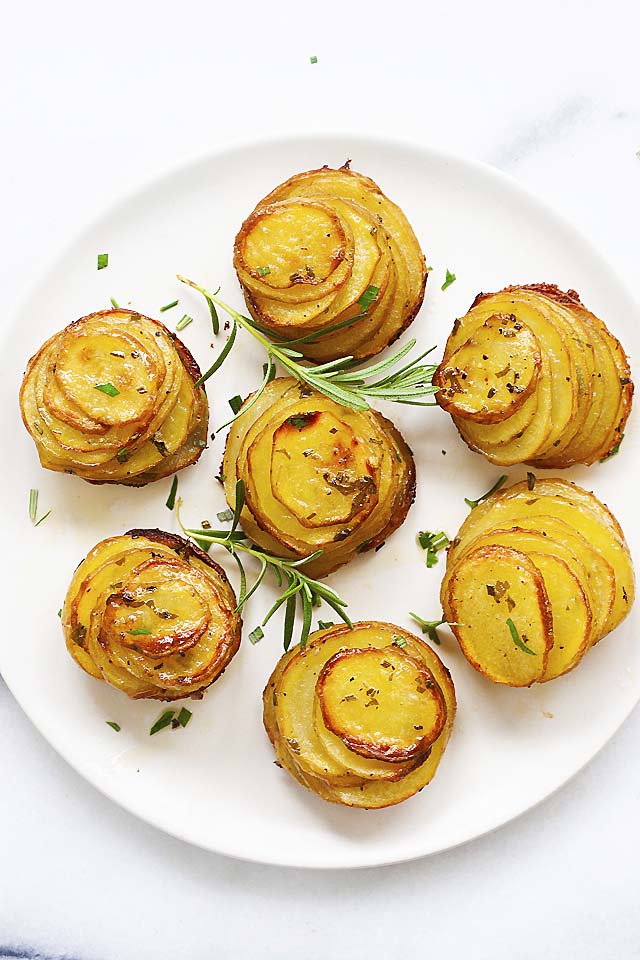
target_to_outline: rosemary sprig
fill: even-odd
[[[350,628],[353,624],[345,611],[346,602],[329,586],[311,578],[300,569],[303,565],[321,554],[319,550],[309,556],[296,560],[276,556],[268,553],[248,541],[239,524],[245,498],[244,482],[238,479],[235,490],[235,505],[230,530],[216,530],[203,527],[197,528],[184,527],[180,518],[180,501],[177,510],[178,520],[185,534],[207,552],[213,543],[226,549],[238,565],[240,576],[240,587],[236,611],[241,612],[247,602],[260,586],[268,570],[273,573],[280,588],[284,588],[266,615],[260,626],[264,627],[280,607],[285,605],[284,629],[284,649],[288,650],[292,641],[296,610],[299,604],[302,615],[302,623],[299,641],[304,648],[310,632],[313,608],[321,605],[324,600]],[[258,559],[260,569],[252,585],[248,587],[247,575],[240,553]],[[261,637],[258,628],[251,633],[252,642],[256,643]]]
[[[198,384],[205,382],[222,364],[231,350],[239,326],[250,333],[266,350],[268,361],[263,383],[251,399],[255,403],[271,377],[276,363],[280,364],[286,373],[340,404],[358,410],[369,410],[371,400],[384,400],[416,406],[434,406],[435,402],[422,399],[433,395],[436,391],[431,379],[437,366],[420,363],[435,347],[424,352],[396,370],[391,370],[414,349],[416,342],[414,338],[391,356],[375,363],[363,366],[351,356],[344,357],[314,366],[306,363],[302,354],[292,346],[306,339],[273,342],[271,334],[250,318],[240,313],[213,293],[179,274],[178,279],[201,293],[210,305],[216,305],[230,316],[232,325],[228,341],[212,367],[203,374]]]

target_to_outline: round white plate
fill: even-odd
[[[432,268],[425,303],[408,335],[441,349],[455,317],[464,314],[477,292],[497,290],[509,283],[547,281],[577,289],[587,305],[605,320],[633,357],[640,353],[638,311],[626,290],[595,250],[573,229],[510,180],[488,168],[428,150],[365,139],[320,137],[249,145],[220,153],[180,169],[132,196],[83,232],[41,279],[3,344],[2,417],[5,456],[3,508],[6,574],[0,668],[9,687],[39,730],[72,766],[113,800],[161,829],[210,850],[265,863],[314,867],[353,867],[401,861],[442,850],[481,835],[531,808],[575,774],[618,728],[640,697],[640,650],[635,613],[569,676],[528,690],[503,689],[485,680],[465,662],[447,630],[439,651],[452,672],[460,702],[455,732],[434,782],[417,797],[389,810],[367,812],[332,806],[303,790],[276,766],[261,720],[261,690],[281,651],[281,623],[274,618],[259,646],[246,639],[276,595],[271,582],[246,607],[244,644],[230,667],[194,710],[189,728],[148,734],[163,705],[133,701],[83,674],[66,654],[57,614],[74,567],[97,541],[137,525],[177,530],[175,516],[165,508],[170,479],[139,489],[91,486],[76,478],[43,471],[19,417],[17,395],[26,360],[48,336],[76,318],[109,306],[110,296],[174,327],[185,311],[196,319],[182,335],[204,370],[215,356],[206,304],[174,279],[177,271],[216,287],[237,307],[243,305],[231,263],[234,233],[257,200],[292,173],[353,158],[353,167],[373,177],[410,218]],[[467,512],[463,497],[483,494],[500,473],[462,445],[448,416],[438,409],[401,407],[390,413],[416,454],[419,495],[404,525],[378,553],[362,556],[330,579],[348,601],[352,619],[384,619],[412,629],[411,609],[430,619],[439,617],[438,590],[443,562],[428,571],[414,537],[422,527],[454,534]],[[603,465],[564,472],[608,501],[624,527],[633,551],[639,536],[637,498],[638,446],[632,430],[617,456]],[[249,335],[241,332],[230,360],[208,385],[212,425],[223,424],[230,414],[227,399],[256,387],[264,357]],[[178,476],[185,517],[192,525],[226,507],[216,479],[225,437],[221,435],[196,464]],[[36,529],[28,519],[28,491],[38,487],[40,510],[54,512]],[[96,254],[109,252],[109,268],[97,272]],[[440,289],[448,267],[458,278],[445,292]],[[159,315],[160,306],[178,298],[180,307]],[[521,480],[524,470],[513,469],[509,481]],[[106,721],[118,721],[123,731],[115,734]],[[335,619],[327,609],[316,611],[319,618]],[[234,581],[236,569],[222,557]]]

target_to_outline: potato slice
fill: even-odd
[[[592,621],[591,608],[587,597],[579,581],[564,560],[546,553],[530,552],[528,556],[542,574],[552,613],[554,641],[541,682],[546,682],[570,671],[580,662],[590,645]]]
[[[326,727],[352,751],[368,759],[400,762],[426,756],[431,745],[441,733],[446,720],[446,707],[443,695],[426,666],[397,647],[390,646],[381,650],[352,648],[335,653],[325,664],[318,677],[316,692]]]
[[[508,547],[486,545],[462,557],[452,570],[444,610],[464,654],[474,668],[495,682],[516,686],[528,686],[544,676],[553,642],[553,624],[549,600],[542,575],[526,554]]]
[[[497,314],[488,318],[437,370],[432,382],[439,387],[438,400],[441,407],[456,417],[482,423],[495,423],[507,419],[519,410],[536,386],[541,366],[541,356],[538,341],[527,325],[512,314]]]

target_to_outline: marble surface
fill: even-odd
[[[588,234],[631,284],[637,283],[640,194],[640,70],[637,52],[640,12],[631,0],[609,0],[606,6],[585,0],[542,0],[527,6],[496,0],[382,4],[328,1],[310,8],[291,2],[230,4],[121,0],[102,5],[60,0],[56,5],[25,1],[4,14],[0,71],[2,251],[0,273],[6,321],[50,255],[114,198],[182,160],[236,140],[318,130],[374,133],[432,144],[492,163],[543,197]],[[0,957],[142,960],[149,958],[325,957],[402,958],[447,952],[451,957],[625,960],[640,957],[637,887],[640,714],[637,710],[607,748],[565,789],[508,827],[467,846],[427,860],[378,870],[314,873],[248,865],[201,852],[158,833],[112,805],[74,774],[41,739],[0,682]]]

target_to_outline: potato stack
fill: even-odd
[[[371,179],[345,168],[335,170],[328,167],[296,175],[276,188],[260,202],[241,227],[235,241],[234,263],[251,316],[279,338],[299,341],[296,348],[313,360],[324,361],[350,355],[360,358],[374,355],[396,339],[410,323],[422,304],[427,275],[425,260],[412,228],[400,208],[390,201]]]
[[[591,493],[563,479],[535,479],[530,475],[528,480],[496,493],[473,509],[450,546],[440,595],[444,613],[470,665],[495,682],[518,687],[551,680],[575,668],[590,648],[624,620],[634,600],[634,575],[630,553],[620,526],[609,510]]]
[[[496,294],[479,294],[466,316],[456,320],[433,383],[440,388],[435,397],[442,408],[449,412],[466,444],[495,464],[508,465],[524,462],[550,468],[561,468],[576,463],[591,464],[615,451],[621,441],[631,406],[633,390],[627,357],[621,345],[602,322],[582,305],[576,291],[561,292],[555,285],[512,286]]]
[[[254,404],[247,397],[245,414],[241,412],[228,434],[222,470],[227,501],[233,509],[237,480],[244,481],[245,503],[241,517],[242,530],[257,544],[274,554],[302,558],[321,550],[323,554],[305,565],[305,572],[314,577],[324,576],[352,559],[355,554],[378,546],[403,522],[415,495],[415,467],[411,452],[392,423],[373,410],[357,411],[342,406],[291,378],[278,378],[270,383]]]
[[[326,800],[354,807],[375,808],[397,804],[421,790],[434,776],[450,736],[456,709],[455,690],[448,670],[427,643],[391,624],[376,622],[360,622],[353,627],[337,626],[312,633],[304,649],[297,647],[281,657],[264,690],[264,723],[279,763],[295,780]]]
[[[73,474],[95,483],[116,483],[139,486],[171,474],[196,461],[207,443],[208,407],[204,388],[194,386],[201,372],[186,346],[160,323],[131,311],[119,309],[95,313],[76,321],[49,339],[29,362],[19,397],[23,422],[35,442],[43,468]]]
[[[130,697],[169,700],[198,695],[219,676],[234,656],[240,644],[241,619],[236,610],[236,598],[223,569],[198,548],[183,538],[157,530],[135,530],[99,542],[75,571],[62,611],[62,625],[69,654],[88,674],[119,689]]]

